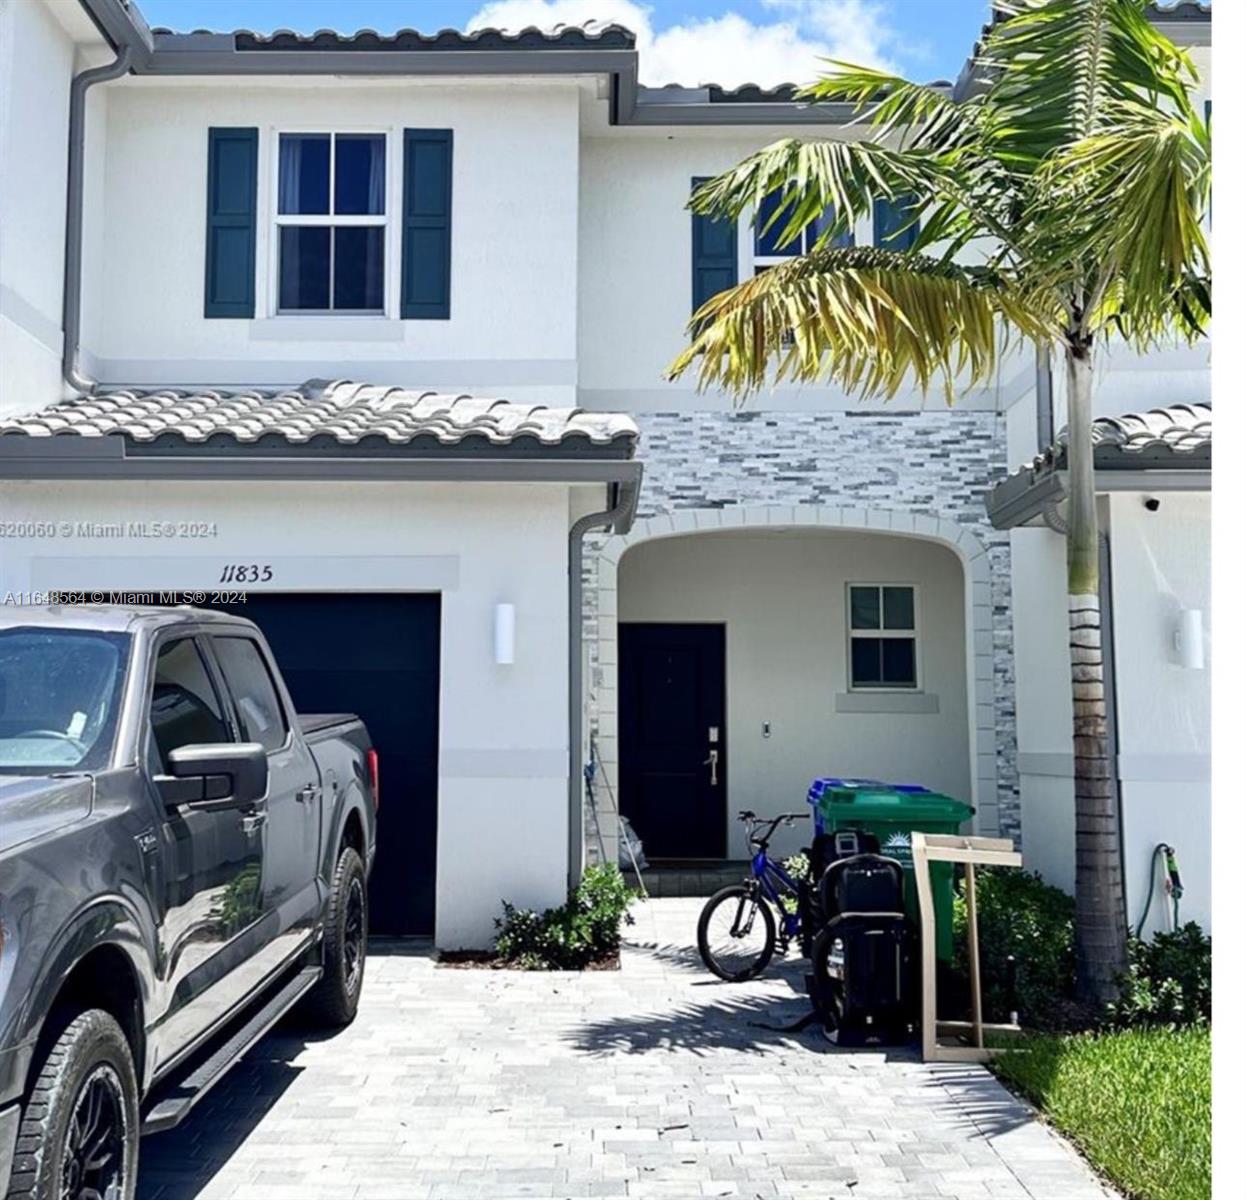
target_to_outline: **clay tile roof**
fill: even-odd
[[[71,399],[0,423],[0,437],[122,436],[133,446],[192,449],[208,443],[227,452],[239,452],[262,441],[266,447],[337,449],[344,453],[390,447],[418,457],[456,454],[466,457],[632,457],[639,433],[631,417],[619,414],[344,381],[310,381],[296,389],[265,391],[118,390]]]

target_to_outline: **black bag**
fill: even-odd
[[[820,885],[829,867],[837,861],[864,853],[879,853],[879,842],[877,836],[865,830],[842,830],[831,833],[820,833],[815,836],[807,854],[809,865],[808,880],[798,884],[798,909],[801,919],[801,951],[806,958],[811,955],[813,940],[832,914],[823,907]]]
[[[849,914],[835,918],[815,939],[812,968],[814,1006],[826,1025],[835,1029],[839,1046],[904,1043],[911,1038],[915,1025],[914,997],[914,940],[909,922],[902,914]]]
[[[819,883],[819,899],[828,919],[847,913],[904,913],[904,873],[900,862],[874,853],[863,853],[831,863]]]
[[[817,1012],[826,1025],[834,1028],[840,1045],[892,1044],[909,1040],[915,1024],[915,937],[904,911],[904,871],[897,861],[871,852],[831,862],[818,884],[817,903],[828,918],[811,945],[810,994]]]

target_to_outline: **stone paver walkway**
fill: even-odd
[[[469,1200],[476,1197],[699,1197],[975,1200],[1100,1200],[1108,1195],[1074,1152],[979,1068],[924,1067],[911,1052],[840,1051],[813,1029],[789,1035],[762,1026],[791,1024],[808,1010],[795,957],[752,984],[723,985],[704,972],[693,947],[698,900],[665,899],[637,905],[621,972],[543,974],[436,968],[428,950],[377,948],[370,959],[360,1014],[352,1027],[330,1038],[310,1040],[294,1031],[279,1031],[253,1051],[179,1129],[144,1141],[139,1200]]]

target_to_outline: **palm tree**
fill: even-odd
[[[739,398],[774,380],[832,381],[866,396],[892,397],[905,381],[942,386],[948,399],[990,377],[1009,337],[1028,339],[1063,360],[1068,402],[1067,578],[1075,766],[1078,975],[1084,996],[1110,998],[1124,961],[1126,935],[1117,822],[1110,780],[1100,633],[1097,515],[1091,437],[1091,401],[1096,351],[1112,337],[1143,350],[1173,336],[1196,340],[1210,318],[1210,256],[1201,224],[1211,190],[1209,129],[1190,99],[1197,76],[1189,58],[1147,22],[1143,0],[1003,0],[981,46],[975,85],[965,99],[888,74],[842,63],[802,93],[809,100],[856,104],[861,139],[837,141],[779,140],[697,189],[689,205],[695,212],[731,220],[773,204],[766,226],[789,246],[811,225],[818,234],[807,252],[714,296],[692,317],[688,346],[668,370],[674,378],[695,366],[700,386],[722,385]],[[878,198],[902,206],[917,239],[905,250],[835,245]]]

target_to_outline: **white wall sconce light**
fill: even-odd
[[[516,625],[516,614],[515,605],[510,603],[498,603],[494,610],[494,660],[497,665],[512,665],[515,660]]]
[[[1196,670],[1203,670],[1205,666],[1205,651],[1203,631],[1203,612],[1197,609],[1182,609],[1179,613],[1173,637],[1174,647],[1179,665],[1185,669]]]

